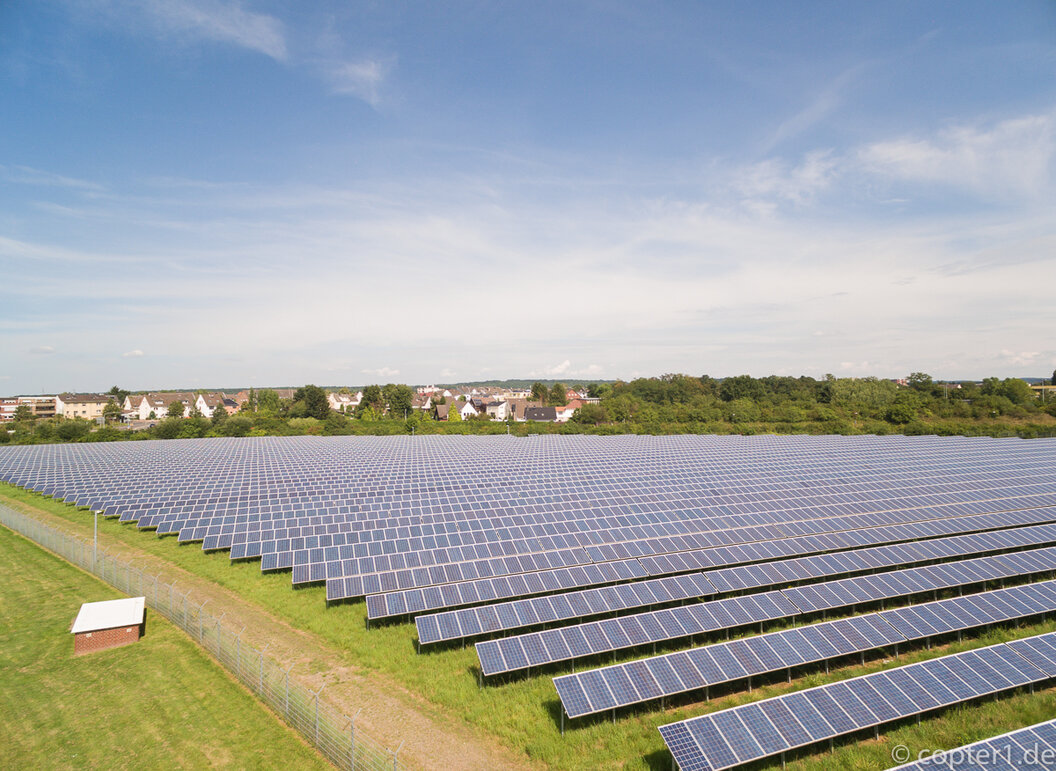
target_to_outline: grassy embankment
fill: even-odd
[[[656,730],[659,725],[773,695],[1014,638],[1056,630],[1056,621],[993,629],[979,635],[966,634],[964,641],[905,651],[900,658],[867,658],[866,664],[797,673],[790,686],[779,680],[747,692],[738,689],[704,703],[697,694],[663,710],[655,703],[610,717],[579,721],[562,736],[559,731],[559,706],[551,677],[571,668],[558,668],[478,689],[476,675],[477,659],[472,645],[416,655],[412,622],[365,628],[365,606],[361,603],[326,606],[324,589],[317,585],[293,591],[288,573],[261,574],[258,562],[231,563],[226,553],[204,553],[198,545],[178,545],[174,537],[158,538],[112,520],[100,521],[100,537],[132,546],[232,590],[301,629],[311,632],[342,653],[348,665],[386,674],[429,701],[437,711],[455,715],[474,728],[488,732],[507,745],[554,768],[670,768],[670,759]],[[879,742],[865,736],[835,747],[835,753],[814,749],[789,762],[789,769],[873,769],[891,766],[890,748],[903,743],[914,752],[926,748],[947,748],[1028,725],[1056,714],[1056,689],[1051,688],[941,712],[915,724],[897,725],[882,732]],[[27,504],[66,519],[73,531],[90,534],[91,518],[74,507],[5,485],[0,485],[0,498]],[[611,656],[595,662],[578,662],[578,669],[611,663]],[[615,658],[628,661],[634,654]]]
[[[237,768],[329,768],[328,764],[174,626],[148,610],[146,636],[137,644],[75,657],[69,627],[82,602],[116,599],[121,593],[0,526],[0,726],[4,768],[196,768],[222,766]]]

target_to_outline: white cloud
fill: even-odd
[[[806,155],[798,165],[790,166],[781,160],[771,159],[738,170],[735,174],[732,183],[733,188],[748,198],[747,203],[760,198],[778,198],[797,204],[809,203],[820,192],[830,186],[837,172],[837,161],[830,151],[814,151]]]
[[[383,367],[375,369],[363,369],[361,373],[382,378],[390,378],[399,375],[400,370],[388,367]]]
[[[102,191],[102,187],[96,183],[25,166],[6,166],[0,165],[0,177],[10,182],[46,187],[66,188],[83,191]]]
[[[136,358],[144,356],[144,352],[138,349],[134,349],[126,352],[122,354],[122,358]]]
[[[29,353],[35,355],[50,355],[55,353],[56,349],[52,346],[37,346],[29,350]]]
[[[1051,358],[1051,354],[1047,355],[1041,351],[1028,351],[1018,352],[1006,349],[1001,351],[1001,356],[1005,358],[1010,364],[1030,366],[1034,365]]]
[[[375,107],[379,104],[381,87],[393,62],[367,58],[358,61],[330,64],[325,71],[333,92],[356,97]]]
[[[547,367],[539,371],[532,371],[528,373],[528,377],[542,377],[546,378],[569,377],[597,377],[601,375],[603,369],[595,363],[585,367],[574,368],[569,358],[556,365]]]
[[[904,138],[874,143],[861,149],[858,157],[864,169],[870,173],[909,181],[930,183],[963,188],[979,193],[1021,197],[1036,195],[1051,186],[1052,161],[1056,150],[1056,120],[1051,113],[1005,120],[988,129],[972,126],[953,127],[928,138]]]
[[[229,44],[261,53],[279,61],[288,59],[283,24],[275,17],[246,10],[239,0],[149,0],[145,2],[129,2],[121,0],[113,4],[112,14],[123,22],[132,14],[142,13],[155,33],[166,36],[175,35],[197,40]]]
[[[13,378],[9,375],[2,375],[1,377],[0,375],[0,380],[9,380]]]

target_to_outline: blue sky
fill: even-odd
[[[1056,76],[1056,5],[1050,2],[726,3],[261,2],[217,0],[9,0],[0,8],[0,392],[322,383],[425,382],[515,377],[623,378],[666,373],[898,377],[922,369],[938,377],[1047,376],[1056,366]]]

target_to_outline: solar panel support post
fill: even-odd
[[[95,510],[94,515],[93,538],[93,556],[92,567],[94,573],[96,569],[96,565],[98,546],[98,516],[99,512]]]
[[[560,732],[563,737],[565,730],[565,710],[562,708],[560,711]]]

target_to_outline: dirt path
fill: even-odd
[[[172,563],[100,532],[99,544],[109,552],[168,583],[175,581],[180,594],[188,592],[197,606],[208,599],[209,606],[225,608],[224,624],[246,628],[242,639],[257,648],[268,646],[267,655],[285,667],[294,666],[292,675],[314,691],[325,683],[325,698],[347,715],[358,714],[356,726],[391,750],[403,744],[399,754],[400,765],[412,768],[485,770],[538,768],[522,755],[516,754],[492,739],[442,714],[441,710],[382,673],[364,672],[346,663],[342,653],[314,634],[293,627],[269,611],[237,594]],[[54,527],[82,538],[91,536],[90,527],[81,530],[67,520],[18,501],[4,498],[0,502],[14,509],[24,511]]]

